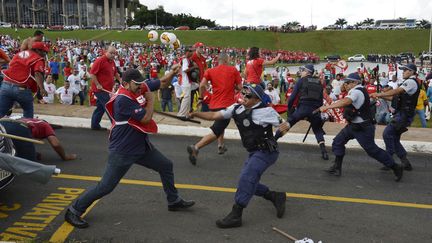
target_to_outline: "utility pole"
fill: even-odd
[[[430,28],[430,33],[429,48],[429,54],[431,52],[432,42],[432,19],[431,17]]]
[[[231,1],[232,3],[232,23],[231,30],[235,29],[234,28],[234,11],[233,4],[233,0]]]

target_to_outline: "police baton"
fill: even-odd
[[[302,142],[304,143],[312,127],[312,125],[311,123],[304,137]],[[316,109],[311,113],[314,115],[318,113],[319,111],[320,113],[320,109],[318,108]]]

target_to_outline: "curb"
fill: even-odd
[[[170,135],[193,136],[201,137],[208,134],[211,130],[208,128],[193,126],[182,126],[174,125],[158,124],[159,134]],[[45,120],[50,123],[75,128],[90,128],[90,118],[67,117],[44,115],[38,115],[37,117]],[[302,141],[305,134],[293,133],[289,133],[277,141],[280,142],[290,144],[295,144],[318,145],[312,133],[309,135],[303,144]],[[402,144],[408,152],[432,153],[432,142],[407,141],[403,139]],[[240,136],[238,130],[234,129],[226,129],[224,137],[228,139],[234,139],[239,140]],[[362,148],[355,140],[350,140],[345,147],[350,148]],[[380,139],[375,139],[375,141],[380,148],[385,148],[384,140]],[[101,120],[101,127],[110,128],[110,122],[107,120]],[[336,137],[332,135],[325,135],[325,139],[329,143]]]

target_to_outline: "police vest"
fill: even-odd
[[[356,89],[361,91],[363,93],[364,97],[364,102],[361,107],[357,110],[351,103],[349,106],[345,107],[343,115],[345,119],[349,122],[351,122],[355,117],[359,116],[365,121],[367,121],[374,122],[374,118],[372,114],[372,112],[370,108],[370,98],[365,88],[361,87],[357,87]]]
[[[28,81],[36,79],[32,76],[31,67],[32,65],[41,60],[43,60],[43,58],[35,52],[31,50],[27,50],[19,52],[15,55],[11,61],[8,69],[2,71],[5,77],[5,80],[11,82],[21,85],[26,85]],[[27,85],[30,86],[32,85]]]
[[[420,86],[418,82],[414,79],[411,80],[414,80],[417,85],[417,91],[412,95],[411,96],[405,92],[402,94],[395,97],[396,99],[396,105],[395,109],[398,111],[403,112],[409,117],[414,117],[415,115],[415,109],[417,104],[418,98],[420,91]]]
[[[302,85],[300,89],[301,94],[300,97],[300,101],[317,101],[322,102],[323,98],[323,88],[321,83],[319,79],[311,77],[308,77],[303,79]]]
[[[129,120],[125,121],[116,121],[114,118],[114,103],[116,98],[121,95],[133,100],[138,103],[141,107],[145,107],[146,103],[142,95],[137,95],[126,89],[122,87],[120,87],[117,93],[107,102],[106,107],[107,112],[110,117],[112,122],[111,131],[115,126],[122,125],[129,125],[140,132],[145,133],[157,133],[158,129],[157,125],[153,119],[149,123],[145,124],[130,118]]]
[[[262,105],[252,109],[246,109],[238,115],[236,110],[242,105],[236,105],[233,111],[233,118],[239,130],[243,146],[250,152],[258,150],[267,150],[272,151],[277,150],[277,144],[273,134],[272,128],[271,124],[266,127],[261,126],[254,123],[252,119],[252,115],[253,111],[257,109],[266,108],[266,106]]]

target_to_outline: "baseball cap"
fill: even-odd
[[[195,48],[203,47],[205,45],[201,42],[197,42],[192,46]]]
[[[358,73],[356,72],[354,73],[350,73],[344,80],[343,79],[344,83],[357,82],[361,82],[361,79]]]
[[[38,42],[33,42],[32,47],[30,48],[34,49],[38,49],[41,50],[45,52],[49,52],[49,48],[47,47],[45,43],[37,41]]]
[[[243,87],[243,89],[246,89],[250,91],[255,96],[261,100],[263,100],[263,98],[265,95],[265,93],[261,85],[255,84],[245,84]]]
[[[125,82],[129,82],[133,81],[134,83],[139,84],[143,83],[145,80],[145,79],[138,70],[134,69],[129,69],[125,71],[122,76],[122,80]]]
[[[311,73],[314,73],[315,70],[313,65],[312,64],[308,64],[300,68],[303,70],[305,70]]]
[[[410,64],[403,65],[400,67],[398,68],[401,70],[409,70],[415,72],[417,72],[417,66],[415,64],[409,63]]]

